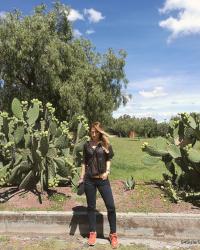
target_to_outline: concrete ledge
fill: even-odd
[[[117,231],[119,235],[123,236],[139,238],[164,239],[200,239],[200,214],[187,214],[165,213],[117,213]],[[18,212],[6,211],[0,211],[0,234],[12,233],[23,234],[27,233],[52,234],[68,234],[72,235],[76,234],[87,235],[88,231],[88,226],[87,211],[56,212],[48,211],[22,211]],[[109,234],[109,224],[107,218],[107,213],[103,212],[101,213],[97,212],[97,229],[98,235],[105,236]]]

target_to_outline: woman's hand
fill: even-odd
[[[106,173],[101,174],[101,178],[104,180],[106,180],[108,177],[108,172],[104,172]]]
[[[82,183],[83,181],[84,183],[84,178],[80,178],[78,182],[78,185]]]
[[[103,146],[102,145],[103,150],[107,153],[109,153],[109,150],[107,149]]]

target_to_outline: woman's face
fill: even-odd
[[[98,141],[100,137],[100,135],[99,131],[98,131],[94,128],[92,128],[90,132],[91,138],[93,140]]]

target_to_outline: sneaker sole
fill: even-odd
[[[113,247],[111,245],[112,249],[116,249],[120,246]]]
[[[116,249],[120,246],[119,242],[118,245],[114,246],[112,246],[111,241],[109,238],[110,244],[112,249]]]
[[[92,244],[86,243],[90,246],[93,246],[97,243]]]

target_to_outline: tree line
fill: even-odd
[[[165,136],[168,131],[169,125],[167,122],[163,122],[159,123],[156,119],[150,117],[146,118],[140,118],[132,117],[128,115],[124,115],[117,118],[113,118],[113,119],[110,125],[107,129],[108,129],[110,133],[114,134],[121,137],[128,137],[130,132],[133,131],[136,133],[136,136],[143,137],[148,137]]]

